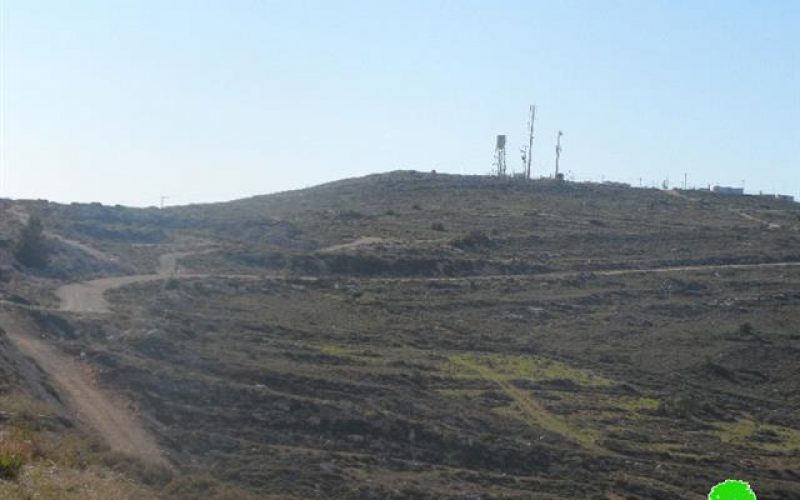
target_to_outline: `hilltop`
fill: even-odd
[[[203,257],[210,267],[227,266],[232,270],[291,268],[301,273],[352,273],[394,275],[483,274],[569,270],[585,270],[700,263],[734,263],[788,258],[796,250],[797,203],[752,196],[726,197],[703,191],[666,191],[597,184],[556,183],[551,181],[517,182],[485,176],[459,176],[400,171],[335,182],[307,189],[222,203],[168,208],[163,210],[79,205],[48,207],[53,225],[64,233],[100,247],[124,253],[130,266],[140,262],[133,250],[145,255],[151,246],[173,242],[180,236],[211,239],[223,250]],[[780,231],[764,231],[772,226]]]
[[[48,269],[28,270],[5,254],[7,279],[1,288],[7,313],[35,329],[64,356],[83,359],[101,391],[125,399],[171,465],[166,469],[138,457],[114,466],[170,498],[219,497],[453,498],[472,495],[478,498],[696,498],[725,476],[745,477],[763,495],[786,498],[800,494],[800,396],[796,366],[800,338],[794,327],[800,320],[800,207],[792,202],[756,196],[724,196],[702,191],[666,191],[611,185],[528,181],[401,171],[340,181],[300,190],[221,203],[156,209],[3,201],[5,239],[12,241],[22,222],[12,216],[21,212],[42,218],[54,253]],[[41,401],[38,378],[29,379],[17,389]],[[17,347],[7,342],[2,351],[17,360]],[[76,421],[68,406],[58,411],[67,422]],[[91,422],[77,426],[93,436]]]

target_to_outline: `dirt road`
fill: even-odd
[[[97,431],[112,449],[154,464],[167,464],[153,437],[147,432],[135,414],[121,401],[97,387],[83,366],[75,360],[37,337],[35,328],[3,323],[9,336],[18,349],[34,359],[54,380],[68,400],[68,404],[75,412],[79,420]],[[104,278],[62,286],[55,292],[61,301],[60,310],[87,313],[108,313],[110,308],[103,294],[111,289],[131,284],[167,279],[173,277],[188,278],[224,277],[244,279],[261,279],[284,280],[286,276],[217,275],[182,273],[178,264],[180,258],[208,250],[172,252],[160,256],[156,273]],[[474,276],[426,278],[366,278],[370,281],[395,282],[445,282],[450,281],[565,278],[590,274],[598,276],[657,273],[675,273],[800,266],[800,262],[776,262],[774,263],[701,265],[577,272],[573,271],[541,274]],[[550,417],[534,402],[524,398],[511,387],[495,380],[503,390],[519,403],[532,422],[558,430],[576,440],[574,432],[560,428],[559,420]],[[579,441],[584,447],[596,446],[587,439]]]
[[[334,245],[323,248],[318,251],[321,253],[328,253],[346,250],[358,249],[359,247],[373,245],[388,242],[384,238],[367,236],[360,237],[353,241],[348,243]]]
[[[183,257],[203,252],[188,251],[167,253],[160,256],[156,274],[133,275],[103,278],[61,286],[55,292],[60,301],[60,307],[61,311],[92,313],[105,313],[110,312],[110,307],[104,296],[106,291],[126,285],[160,280],[179,275],[178,260]]]
[[[161,255],[158,274],[133,275],[118,277],[104,278],[62,286],[55,292],[61,303],[60,307],[62,311],[93,313],[110,313],[110,307],[104,296],[106,291],[126,285],[166,279],[170,277],[185,278],[208,278],[212,277],[223,278],[257,280],[286,280],[285,276],[240,275],[226,274],[220,275],[187,273],[183,274],[178,273],[176,267],[177,259],[194,252],[178,252]],[[640,274],[682,273],[722,270],[739,270],[763,268],[795,267],[800,266],[800,262],[776,262],[774,263],[739,264],[716,264],[646,268],[622,269],[577,272],[573,271],[536,274],[513,274],[446,277],[394,277],[360,278],[359,281],[372,281],[390,283],[487,281],[499,281],[513,279],[525,279],[530,280],[578,277],[582,275],[613,276]],[[291,279],[306,279],[313,280],[317,277],[292,277]]]
[[[779,224],[773,223],[755,216],[745,213],[745,212],[733,210],[733,212],[745,219],[754,222],[758,223],[770,229],[780,229],[781,227]]]
[[[79,421],[97,431],[110,447],[113,450],[149,463],[167,466],[169,465],[152,436],[144,429],[136,416],[128,410],[125,403],[97,387],[92,381],[86,368],[69,356],[36,337],[26,324],[10,315],[2,315],[3,325],[9,338],[22,353],[34,359],[37,363],[53,380],[60,389],[60,394]]]
[[[116,257],[101,251],[95,248],[75,240],[70,239],[48,231],[44,231],[45,236],[59,241],[65,244],[81,251],[93,257],[98,260],[115,263],[119,260]]]
[[[96,313],[105,313],[110,312],[109,305],[104,296],[105,292],[111,289],[130,284],[164,279],[165,275],[157,274],[138,275],[104,278],[78,283],[61,286],[55,292],[60,301],[60,307],[61,311]]]
[[[800,261],[779,262],[744,264],[713,264],[678,266],[670,266],[650,268],[639,268],[604,270],[569,271],[534,274],[513,274],[458,276],[454,277],[430,277],[366,278],[370,281],[391,282],[447,282],[470,281],[494,281],[514,279],[553,279],[577,277],[584,275],[605,276],[615,276],[637,274],[679,273],[728,270],[740,270],[766,268],[800,267]]]

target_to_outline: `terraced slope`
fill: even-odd
[[[105,207],[28,205],[25,210],[39,210],[53,233],[98,249],[134,271],[103,290],[106,315],[74,310],[61,313],[74,333],[47,332],[49,341],[68,352],[83,352],[102,383],[133,399],[178,468],[179,479],[170,485],[169,497],[192,498],[202,490],[223,496],[226,488],[258,496],[352,498],[459,498],[697,498],[726,476],[745,478],[765,497],[788,498],[800,495],[800,394],[796,360],[800,349],[800,251],[800,212],[796,204],[758,197],[723,197],[701,192],[667,192],[588,184],[520,183],[484,178],[397,172],[235,202],[155,211]],[[158,273],[159,255],[182,250],[180,274]]]

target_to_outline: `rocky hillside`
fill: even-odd
[[[3,291],[50,345],[86,364],[98,384],[125,397],[176,470],[142,476],[134,460],[117,467],[171,498],[265,498],[697,498],[726,476],[748,479],[764,497],[791,498],[800,494],[800,396],[796,360],[800,342],[795,327],[800,320],[800,210],[796,203],[757,196],[721,196],[701,191],[664,191],[611,185],[513,181],[487,177],[395,172],[225,203],[154,209],[24,202],[13,205],[42,218],[57,256],[45,270],[30,270],[10,260],[16,280]],[[131,278],[83,284],[106,291],[107,311],[57,310],[56,288],[76,280],[123,275]]]

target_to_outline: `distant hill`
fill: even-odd
[[[635,266],[747,262],[798,257],[798,204],[756,196],[725,197],[704,191],[666,191],[587,183],[558,183],[548,180],[527,182],[483,176],[460,176],[401,171],[333,182],[312,188],[216,204],[169,208],[163,212],[169,225],[195,228],[199,233],[229,240],[241,247],[228,255],[231,264],[250,266],[288,264],[292,256],[305,256],[295,261],[300,272],[320,272],[401,275],[520,273],[575,269],[591,270]],[[792,231],[769,231],[770,224]],[[359,264],[356,256],[373,258]],[[757,247],[745,243],[757,239]]]

